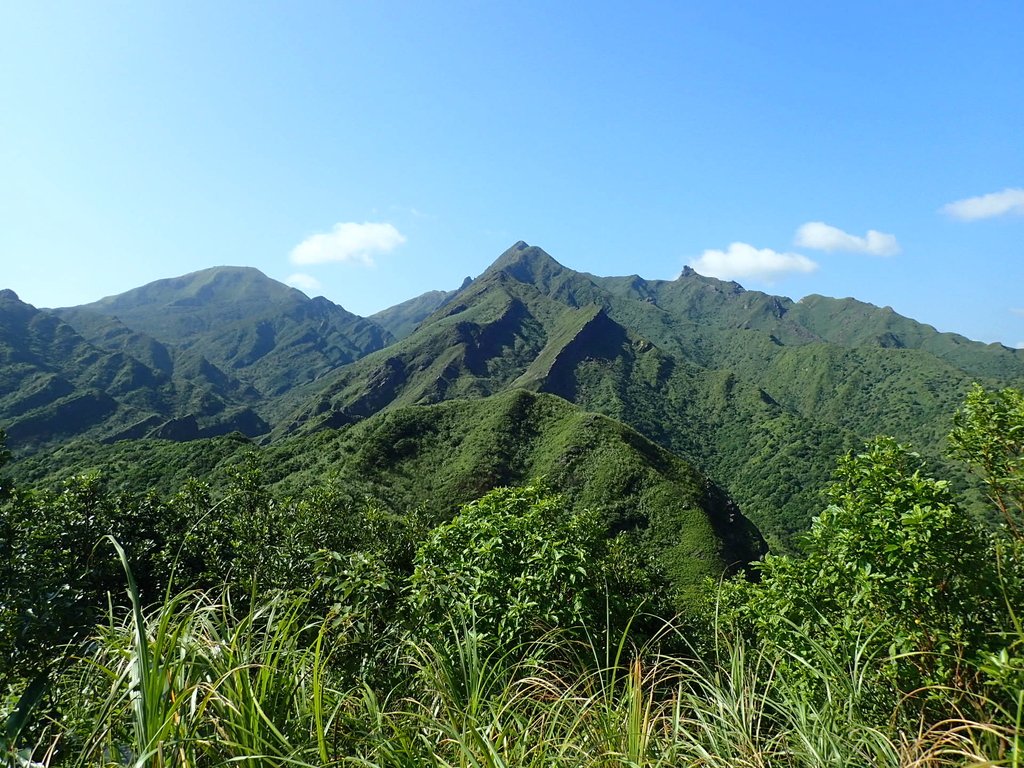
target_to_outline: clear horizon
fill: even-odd
[[[1024,99],[1024,6],[1010,1],[979,5],[866,3],[851,9],[792,2],[781,10],[752,3],[706,6],[691,3],[593,4],[584,13],[542,3],[426,5],[307,3],[288,8],[229,4],[11,5],[0,8],[0,155],[5,183],[0,186],[0,285],[39,307],[82,304],[157,280],[221,264],[248,266],[365,316],[429,290],[452,290],[520,239],[542,248],[567,267],[592,274],[674,279],[684,267],[796,300],[811,293],[856,298],[976,340],[1024,346]]]

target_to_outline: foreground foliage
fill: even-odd
[[[830,504],[814,521],[804,541],[804,557],[769,556],[758,566],[762,579],[757,583],[732,582],[726,600],[733,616],[747,624],[761,641],[786,653],[806,654],[811,643],[821,644],[838,663],[865,664],[853,655],[868,652],[874,661],[863,673],[876,689],[882,710],[891,706],[891,691],[906,695],[940,686],[949,691],[968,689],[979,671],[964,663],[983,649],[998,648],[1002,641],[992,631],[1010,626],[1006,600],[1020,604],[1021,591],[1001,577],[1002,572],[1018,572],[1016,540],[993,535],[957,504],[948,484],[923,475],[918,455],[884,437],[870,444],[865,452],[843,458],[837,470],[837,480],[827,493]],[[939,707],[951,706],[950,695],[939,695]]]
[[[704,659],[661,655],[656,642],[637,648],[624,636],[603,636],[583,642],[554,631],[520,644],[507,644],[453,621],[449,632],[430,641],[405,638],[395,650],[401,684],[382,689],[341,679],[332,665],[334,655],[345,652],[346,631],[328,619],[306,622],[304,599],[275,597],[241,613],[230,597],[185,593],[173,596],[147,614],[132,613],[100,630],[90,652],[60,679],[70,706],[60,719],[45,724],[15,758],[47,764],[179,766],[223,765],[502,766],[873,766],[1017,765],[1020,731],[1004,712],[989,721],[956,717],[893,728],[905,713],[897,706],[890,719],[868,717],[860,705],[868,691],[863,668],[874,662],[864,645],[852,651],[862,665],[846,665],[824,647],[808,641],[806,652],[781,659],[740,639],[723,643]],[[807,674],[821,686],[824,696],[806,696]]]
[[[1003,521],[989,527],[971,515],[949,483],[931,477],[918,455],[883,437],[840,461],[824,508],[805,538],[802,555],[769,555],[754,582],[738,577],[708,587],[706,599],[673,618],[671,593],[659,560],[646,556],[642,536],[609,536],[604,522],[541,486],[493,490],[445,521],[417,509],[402,517],[331,489],[311,489],[298,516],[275,504],[253,466],[239,469],[232,495],[214,504],[201,486],[190,487],[170,505],[149,508],[152,534],[178,543],[173,557],[160,545],[133,555],[109,534],[122,524],[86,480],[51,501],[75,511],[68,531],[27,524],[29,499],[4,485],[6,567],[26,594],[5,590],[1,606],[6,686],[4,753],[9,765],[712,766],[1018,766],[1024,763],[1024,568],[1020,490],[1024,400],[1014,391],[991,393],[978,388],[956,416],[951,450],[978,470]],[[30,570],[36,555],[55,573]],[[344,509],[349,525],[337,527],[336,509]],[[236,512],[219,517],[217,503]]]

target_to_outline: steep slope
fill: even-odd
[[[242,382],[211,363],[197,349],[187,349],[158,341],[145,333],[131,329],[118,318],[89,311],[72,308],[54,312],[93,344],[107,351],[124,353],[139,361],[151,369],[180,380],[208,387],[251,404],[260,401],[261,395],[255,388]]]
[[[323,389],[281,426],[284,432],[346,424],[388,407],[410,404],[429,404],[452,398],[484,396],[502,391],[523,375],[548,343],[548,336],[576,323],[575,310],[603,297],[603,292],[586,276],[567,270],[541,250],[519,241],[480,276],[437,309],[408,338],[325,377]]]
[[[56,311],[85,334],[97,327],[95,318],[117,319],[121,324],[162,344],[199,353],[215,365],[270,399],[391,342],[392,335],[379,325],[350,313],[322,297],[310,299],[297,290],[273,281],[254,268],[218,267],[160,281],[94,303]],[[266,413],[273,414],[275,403],[268,401],[263,406]],[[105,343],[102,337],[89,337],[95,344]]]
[[[430,291],[371,315],[367,318],[384,328],[397,340],[404,338],[414,331],[419,324],[445,302],[452,292],[436,290]]]
[[[219,434],[237,429],[251,435],[265,432],[269,427],[245,405],[247,392],[218,386],[219,371],[199,359],[188,363],[195,369],[191,378],[176,377],[160,363],[165,361],[159,350],[152,349],[153,368],[123,351],[106,351],[90,343],[57,316],[20,301],[14,291],[0,291],[0,419],[16,452],[24,453],[70,437],[85,435],[107,440],[188,431],[190,437]]]
[[[763,540],[722,491],[680,459],[619,422],[584,411],[558,397],[515,390],[492,397],[451,401],[432,406],[400,407],[376,414],[347,428],[288,438],[257,450],[268,480],[297,495],[328,477],[355,498],[367,496],[400,513],[417,506],[429,510],[438,522],[449,518],[460,505],[497,486],[530,482],[538,478],[568,497],[574,506],[601,511],[611,533],[628,532],[655,556],[683,600],[707,578],[718,579],[726,569],[753,561],[765,550]],[[110,483],[130,487],[155,487],[166,493],[175,490],[189,475],[225,477],[254,446],[234,437],[183,445],[152,440],[109,446],[79,443],[57,452],[47,461],[24,461],[17,468],[22,479],[44,484],[62,477],[56,466],[104,470]]]
[[[776,401],[762,388],[727,371],[708,370],[671,356],[613,321],[604,309],[593,305],[574,312],[576,322],[550,337],[548,345],[515,385],[553,394],[628,423],[652,439],[694,462],[729,486],[743,505],[745,511],[777,545],[806,526],[807,516],[818,511],[818,492],[837,455],[857,445],[857,435],[846,427],[804,417]]]
[[[685,271],[677,281],[646,281],[638,277],[601,278],[568,270],[541,250],[520,242],[507,251],[469,286],[440,307],[403,341],[324,378],[324,388],[281,425],[279,435],[353,423],[381,410],[456,398],[481,397],[516,388],[551,393],[626,423],[701,467],[741,502],[745,511],[778,544],[790,539],[819,507],[819,495],[839,454],[881,431],[914,443],[938,460],[951,414],[973,379],[992,385],[1018,382],[1019,355],[941,334],[885,310],[860,305],[860,321],[849,302],[834,302],[842,321],[825,322],[817,301],[800,304]]]
[[[251,435],[274,424],[273,440],[356,424],[381,412],[522,390],[555,395],[623,422],[697,466],[727,490],[777,545],[805,527],[838,454],[879,433],[892,434],[941,462],[951,414],[973,380],[990,387],[1024,386],[1024,352],[967,340],[858,301],[811,296],[797,303],[684,270],[676,281],[649,281],[637,276],[599,277],[567,269],[540,249],[519,241],[459,291],[429,293],[379,314],[380,323],[359,318],[321,298],[311,299],[250,269],[215,267],[59,313],[76,327],[23,323],[13,333],[0,415],[36,441],[68,436],[136,437],[149,434],[188,440],[233,423]],[[20,369],[16,351],[36,333],[46,354]]]
[[[385,408],[413,404],[429,404],[452,398],[483,397],[504,390],[522,373],[546,343],[547,326],[567,308],[557,302],[537,299],[537,290],[499,274],[489,280],[480,279],[429,318],[408,338],[325,377],[323,389],[281,425],[280,432],[306,431],[324,426],[337,427],[366,417]]]
[[[567,494],[577,506],[602,510],[611,530],[639,530],[679,588],[695,587],[706,577],[717,578],[728,565],[750,562],[763,552],[761,537],[723,493],[690,466],[621,423],[593,413],[588,413],[556,397],[513,390],[488,398],[452,401],[429,407],[403,407],[381,413],[348,429],[341,452],[354,448],[349,478],[369,478],[390,497],[412,499],[418,494],[454,505],[499,485],[524,483],[541,476],[554,488]],[[299,470],[303,463],[293,461],[291,466]]]

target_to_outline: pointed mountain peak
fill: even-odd
[[[573,307],[578,307],[591,303],[604,303],[608,294],[594,282],[593,276],[576,271],[561,264],[541,248],[519,241],[505,252],[475,280],[467,291],[457,294],[467,300],[487,292],[497,285],[516,283],[530,287],[550,298]]]
[[[529,245],[523,241],[518,241],[501,255],[483,274],[487,275],[503,272],[517,280],[529,283],[537,283],[539,278],[560,272],[567,271],[567,269],[539,247]]]

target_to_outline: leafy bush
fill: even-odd
[[[954,427],[949,436],[950,451],[953,456],[966,462],[979,474],[986,485],[990,501],[1001,514],[1004,522],[1017,538],[1024,536],[1024,391],[1011,389],[991,393],[976,384],[968,394],[963,405],[954,416]]]
[[[1021,587],[1024,568],[1012,520],[1001,530],[988,529],[959,504],[949,483],[926,475],[920,456],[890,438],[878,438],[861,451],[840,460],[825,510],[815,519],[802,543],[803,556],[769,556],[758,566],[760,581],[754,584],[734,580],[725,591],[726,613],[783,656],[798,660],[815,644],[828,648],[837,660],[851,667],[864,664],[864,654],[875,660],[863,670],[874,683],[863,705],[885,711],[906,695],[932,700],[935,712],[948,714],[951,708],[978,704],[944,692],[976,690],[987,659],[1015,647],[1012,631],[1024,591]],[[982,468],[995,500],[1001,498],[1006,509],[1020,480],[1019,445],[1013,442],[1024,421],[1018,393],[1006,392],[993,396],[976,387],[959,415],[951,442],[957,455]]]
[[[599,607],[603,610],[607,571],[607,536],[595,513],[571,513],[564,499],[534,485],[521,488],[500,488],[463,507],[453,520],[434,529],[419,548],[411,581],[413,603],[426,629],[445,632],[453,621],[471,621],[476,631],[510,641],[522,638],[539,627],[571,627],[596,618]]]

